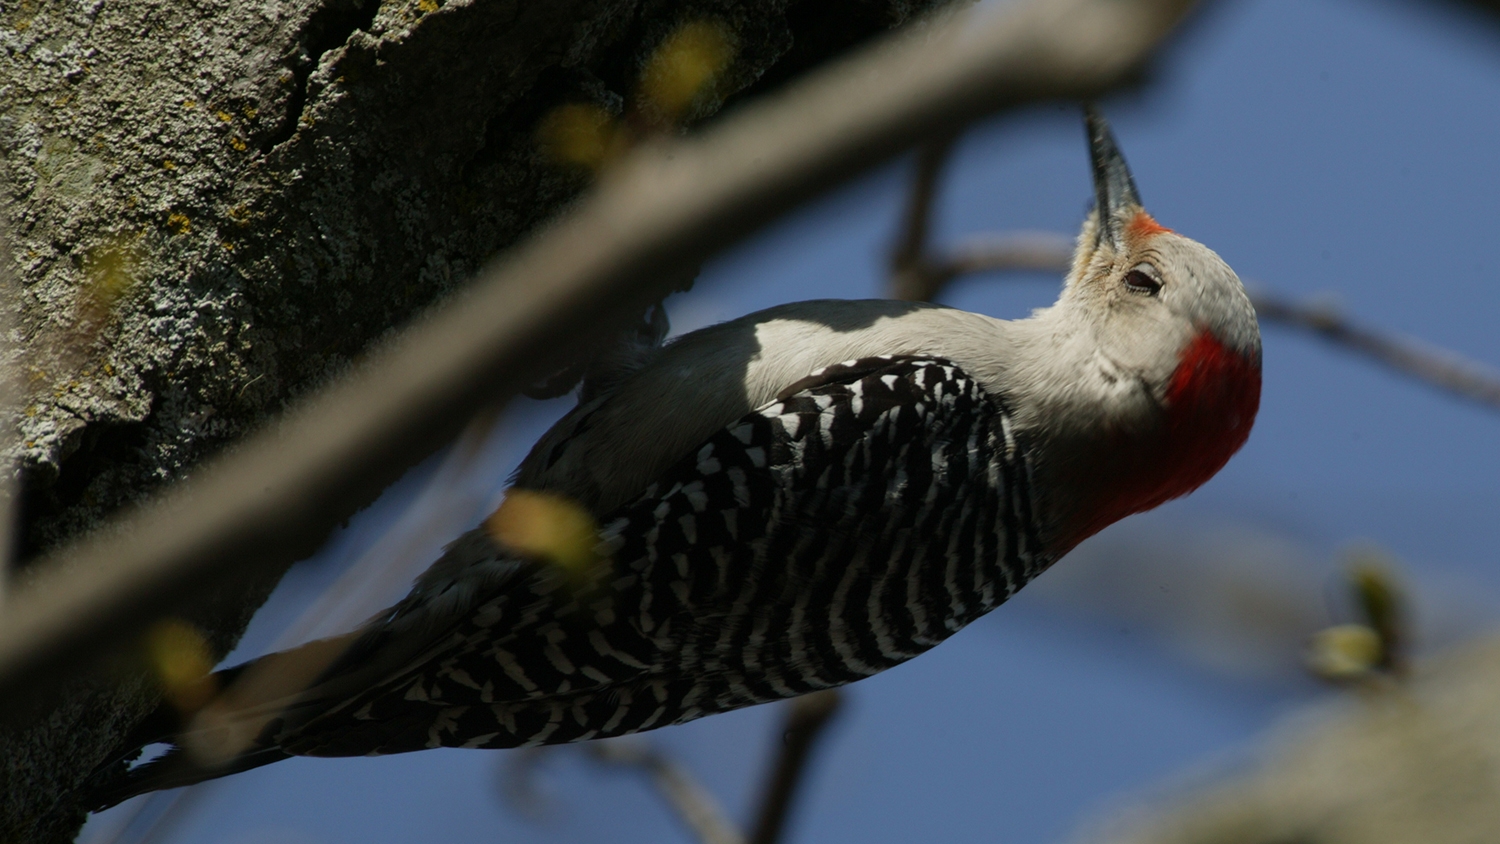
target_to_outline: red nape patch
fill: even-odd
[[[1127,227],[1130,234],[1138,238],[1165,233],[1170,233],[1172,230],[1162,226],[1148,213],[1143,210],[1136,214]]]
[[[1218,338],[1206,331],[1199,334],[1184,350],[1167,389],[1167,436],[1163,463],[1168,472],[1159,498],[1145,506],[1152,507],[1167,500],[1187,494],[1210,479],[1247,440],[1258,411],[1261,389],[1261,363],[1226,347]]]
[[[1120,444],[1117,485],[1085,522],[1079,540],[1128,515],[1149,510],[1165,502],[1190,493],[1217,473],[1247,440],[1258,410],[1261,390],[1261,363],[1230,349],[1207,331],[1198,334],[1184,349],[1166,390],[1166,417],[1160,432],[1141,441]]]

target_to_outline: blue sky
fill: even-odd
[[[1500,261],[1493,249],[1500,205],[1500,26],[1444,4],[1371,0],[1245,0],[1217,4],[1193,24],[1162,61],[1154,85],[1104,103],[1148,207],[1162,223],[1211,245],[1248,280],[1294,297],[1330,297],[1355,319],[1421,338],[1500,368]],[[846,710],[826,737],[795,819],[791,841],[1001,840],[1011,844],[1062,842],[1081,820],[1206,760],[1229,758],[1279,717],[1323,693],[1310,684],[1270,684],[1211,670],[1182,658],[1149,629],[1042,600],[1029,591],[926,656],[852,687]],[[1488,618],[1499,595],[1500,414],[1457,401],[1289,330],[1266,326],[1263,410],[1249,443],[1221,474],[1196,494],[1118,527],[1117,535],[1202,536],[1222,527],[1275,537],[1324,567],[1353,542],[1372,542],[1396,554],[1414,591],[1460,592]],[[537,820],[497,799],[505,752],[435,751],[381,759],[293,760],[232,778],[204,791],[164,840],[179,844],[321,844],[452,839],[515,842],[687,842],[656,796],[636,776],[596,767],[570,751],[545,759],[537,783],[551,799]],[[669,303],[676,326],[685,329],[797,298],[879,296],[884,257],[903,196],[908,163],[898,162],[787,219],[709,266],[695,289]],[[1020,229],[1075,232],[1092,194],[1076,108],[1049,105],[977,127],[964,140],[941,197],[938,238]],[[509,467],[566,402],[518,404],[458,479],[443,475],[449,495],[408,504],[439,470],[440,457],[426,463],[288,579],[247,638],[243,653],[252,656],[365,546],[393,548],[392,532],[427,523],[400,552],[419,564],[491,505]],[[696,771],[738,818],[750,811],[780,713],[763,706],[652,734]],[[1001,317],[1019,317],[1055,298],[1055,276],[966,280],[945,301]],[[1216,565],[1211,543],[1201,565]]]

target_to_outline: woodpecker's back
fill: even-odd
[[[499,747],[574,741],[630,733],[851,682],[924,652],[1000,603],[1088,535],[1117,519],[1190,491],[1216,472],[1244,441],[1258,405],[1260,350],[1254,315],[1236,276],[1211,251],[1156,224],[1144,211],[1103,119],[1089,112],[1097,198],[1061,299],[1028,319],[1009,322],[932,305],[878,301],[798,303],[681,337],[569,414],[532,449],[501,512],[452,544],[403,601],[358,631],[220,673],[229,690],[200,712],[159,711],[136,732],[134,747],[166,739],[177,749],[124,775],[102,769],[97,801],[102,807],[143,791],[189,783],[296,755],[372,755],[442,746]],[[527,501],[577,513],[597,525],[585,564],[568,566],[502,525]]]

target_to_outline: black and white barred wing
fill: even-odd
[[[289,752],[325,755],[398,752],[436,746],[498,747],[572,741],[634,732],[857,680],[921,653],[1005,599],[1049,561],[1036,557],[1022,451],[1010,437],[1004,407],[951,362],[927,358],[874,358],[831,367],[721,430],[633,501],[604,517],[601,548],[611,561],[605,574],[589,586],[574,589],[544,566],[528,566],[454,626],[441,653],[375,690],[348,701],[282,740]]]
[[[1032,558],[1034,541],[1025,468],[1001,405],[951,362],[929,358],[874,358],[837,365],[794,385],[778,399],[715,435],[696,453],[693,467],[660,484],[658,495],[612,523],[619,556],[640,571],[652,609],[636,621],[645,631],[664,620],[687,627],[654,639],[660,649],[674,648],[672,721],[811,691],[866,677],[920,653],[1003,601],[1049,561]],[[651,530],[633,531],[651,506]]]

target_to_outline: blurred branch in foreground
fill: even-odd
[[[709,791],[696,780],[690,771],[662,751],[647,738],[629,738],[591,743],[587,748],[592,758],[604,764],[638,769],[645,774],[686,826],[702,844],[744,844],[745,838],[726,817],[721,807]]]
[[[890,289],[892,297],[920,301],[935,301],[952,281],[964,275],[1022,271],[1048,271],[1066,274],[1072,265],[1073,239],[1055,233],[1033,232],[977,237],[945,252],[934,252],[928,243],[929,222],[938,178],[951,150],[951,141],[944,139],[927,143],[919,150],[906,212],[891,261]],[[1299,304],[1263,288],[1246,285],[1261,322],[1303,330],[1446,392],[1500,410],[1500,372],[1451,352],[1350,322],[1326,303]]]
[[[1347,687],[1351,692],[1297,713],[1249,753],[1201,767],[1114,810],[1074,840],[1080,844],[1446,844],[1500,840],[1500,654],[1500,639],[1492,634],[1433,657],[1410,659],[1412,596],[1394,575],[1391,561],[1373,548],[1359,548],[1350,553],[1342,583],[1349,596],[1333,614],[1350,620],[1312,636],[1309,668],[1319,676]],[[1199,582],[1178,580],[1185,561],[1167,563],[1173,575],[1163,580],[1149,568],[1139,580],[1172,583],[1179,594],[1131,607],[1137,617],[1188,615],[1176,625],[1184,640],[1229,632],[1251,620],[1257,607],[1274,609],[1282,599],[1295,598],[1294,612],[1254,619],[1263,631],[1241,630],[1247,640],[1273,635],[1284,666],[1287,647],[1307,632],[1318,591],[1298,588],[1265,605],[1266,594],[1235,597],[1235,582],[1250,577],[1264,580],[1260,587],[1291,578],[1309,581],[1309,573],[1291,571],[1298,558],[1266,559],[1283,573],[1268,579],[1236,562],[1223,571],[1223,555],[1251,560],[1276,546],[1221,537],[1222,556],[1211,561],[1199,557]],[[1111,561],[1116,569],[1134,571],[1144,560],[1128,555]],[[1128,604],[1148,591],[1145,584],[1117,601]],[[1103,598],[1109,583],[1081,584]],[[1221,578],[1232,590],[1200,588]],[[1109,548],[1095,548],[1093,558],[1114,557]],[[1454,619],[1434,616],[1433,623],[1448,627]],[[1241,618],[1239,623],[1209,617],[1214,614]],[[1079,578],[1074,558],[1065,572]]]
[[[153,619],[230,572],[274,568],[308,553],[330,529],[416,460],[445,442],[481,406],[526,388],[539,369],[664,293],[660,284],[768,223],[778,215],[937,133],[950,133],[978,118],[1035,101],[1090,98],[1130,77],[1191,7],[1187,0],[1038,0],[939,22],[855,56],[765,101],[749,104],[696,137],[642,146],[601,179],[598,190],[561,221],[482,274],[471,289],[372,355],[360,370],[294,411],[274,430],[255,437],[130,519],[55,555],[0,621],[0,699],[13,706],[69,667],[139,633]]]
[[[735,827],[711,793],[687,769],[646,737],[630,737],[590,743],[584,748],[593,759],[603,764],[636,769],[647,775],[659,793],[686,826],[702,844],[776,844],[782,839],[788,817],[818,738],[842,706],[843,694],[839,689],[828,689],[789,700],[781,707],[788,713],[777,735],[780,750],[764,786],[756,819],[748,837]],[[508,801],[521,808],[538,805],[542,798],[533,781],[539,753],[556,752],[562,748],[534,748],[529,754],[512,756],[501,787]]]
[[[1500,640],[1493,636],[1418,665],[1405,682],[1343,696],[1335,703],[1301,713],[1270,735],[1246,764],[1236,765],[1213,782],[1152,799],[1117,814],[1077,840],[1094,844],[1328,844],[1339,841],[1372,844],[1467,844],[1500,840],[1500,679]]]
[[[472,524],[474,515],[488,508],[490,483],[476,486],[469,478],[487,464],[483,454],[487,439],[497,436],[495,412],[483,412],[474,417],[412,502],[355,556],[344,572],[269,642],[264,650],[273,651],[289,648],[311,640],[347,632],[375,612],[397,600],[422,571],[431,548],[437,548]],[[79,840],[82,844],[144,844],[169,841],[172,833],[209,804],[205,797],[235,781],[212,780],[181,788],[154,792],[132,803],[105,824],[92,826]]]
[[[751,844],[773,844],[780,840],[791,805],[806,769],[813,743],[841,706],[843,693],[836,687],[795,698],[788,705],[788,716],[782,735],[781,750],[762,798],[761,809],[749,840]]]

